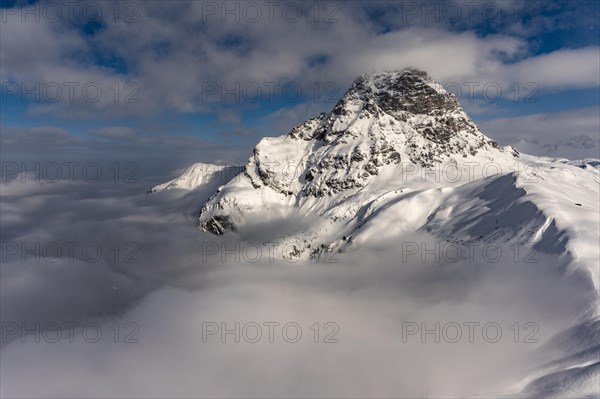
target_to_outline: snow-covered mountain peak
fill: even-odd
[[[528,396],[545,397],[560,384],[586,392],[597,392],[598,365],[593,348],[585,338],[598,332],[597,290],[600,285],[597,243],[600,239],[599,202],[600,172],[598,159],[573,161],[520,154],[511,147],[501,148],[478,129],[451,94],[447,93],[422,71],[407,70],[398,72],[364,75],[355,82],[331,112],[322,114],[295,127],[287,135],[263,138],[257,145],[241,173],[226,183],[211,185],[222,172],[213,173],[198,193],[216,192],[202,206],[198,219],[199,229],[243,241],[268,244],[277,258],[293,262],[310,258],[327,263],[337,260],[338,252],[346,252],[348,256],[395,246],[397,258],[386,261],[399,268],[415,266],[449,269],[477,280],[479,270],[509,273],[516,267],[534,273],[533,264],[564,276],[566,285],[575,280],[583,293],[582,310],[574,318],[564,336],[572,345],[549,354],[540,367],[515,385],[511,392],[523,391]],[[198,174],[206,174],[207,166],[200,165],[165,186],[195,186]]]
[[[416,69],[408,69],[398,72],[372,73],[358,77],[329,114],[324,113],[294,128],[288,135],[293,139],[317,140],[324,145],[344,145],[350,158],[364,158],[371,149],[383,155],[381,162],[386,163],[411,162],[425,167],[443,162],[446,156],[454,154],[463,156],[475,154],[482,149],[497,148],[497,143],[479,132],[477,127],[463,110],[455,96],[444,89],[424,72]],[[347,144],[354,144],[351,149]],[[375,170],[369,165],[368,170]]]
[[[263,138],[255,147],[250,158],[238,176],[214,187],[216,193],[203,204],[198,220],[200,229],[216,234],[236,231],[240,236],[256,238],[261,226],[267,224],[282,228],[259,239],[288,243],[289,257],[318,257],[325,252],[346,250],[350,246],[359,246],[395,237],[408,232],[425,232],[454,243],[495,242],[532,246],[541,250],[559,253],[576,260],[589,272],[594,285],[598,287],[598,271],[588,265],[590,243],[580,237],[598,237],[597,220],[598,204],[587,198],[597,198],[598,169],[520,154],[510,147],[502,148],[478,129],[455,98],[422,71],[409,70],[364,75],[356,80],[332,110],[302,123],[283,136]],[[184,182],[195,187],[197,171],[188,170]],[[168,187],[185,185],[181,179],[175,179]],[[204,171],[205,166],[195,168]]]
[[[390,190],[407,185],[405,166],[427,169],[442,165],[456,165],[466,177],[465,164],[482,167],[484,163],[501,160],[505,166],[519,155],[515,150],[499,148],[493,140],[481,133],[461,107],[454,95],[446,91],[424,72],[414,69],[406,69],[402,71],[366,74],[358,78],[329,113],[323,113],[293,128],[286,136],[263,138],[254,149],[240,177],[224,185],[202,208],[199,221],[202,229],[218,234],[237,229],[255,216],[259,209],[270,211],[267,217],[283,217],[295,212],[324,216],[324,220],[336,222],[353,218],[358,210],[378,196]],[[419,186],[440,187],[442,183],[433,181]]]

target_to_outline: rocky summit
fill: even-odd
[[[477,127],[462,109],[456,97],[430,78],[423,70],[407,69],[403,71],[367,74],[358,78],[329,113],[324,113],[295,127],[286,135],[275,138],[264,138],[255,148],[241,177],[224,186],[202,208],[199,220],[201,229],[217,234],[233,229],[254,209],[267,207],[279,214],[288,206],[303,208],[309,204],[312,209],[326,211],[340,196],[349,197],[364,189],[383,175],[397,175],[410,164],[423,169],[450,162],[454,163],[474,157],[492,159],[502,156],[514,157],[518,155],[513,149],[500,149],[494,141],[480,132]],[[262,205],[256,204],[252,193],[263,192],[258,200]]]

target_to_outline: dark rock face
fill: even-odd
[[[228,230],[232,231],[236,231],[236,227],[231,221],[229,217],[225,215],[217,215],[210,218],[202,227],[207,231],[212,233],[216,235],[222,235]]]
[[[384,75],[371,86],[372,80],[363,76],[356,80],[346,95],[355,96],[368,103],[372,100],[381,110],[391,115],[396,115],[403,111],[413,114],[425,114],[429,115],[442,114],[446,112],[460,109],[459,103],[453,95],[440,93],[428,84],[431,80],[424,71],[409,69],[398,75]]]

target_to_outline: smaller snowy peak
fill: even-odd
[[[155,186],[148,191],[148,193],[153,193],[164,190],[178,189],[187,190],[193,190],[207,183],[215,183],[219,185],[224,185],[230,181],[241,172],[244,168],[240,166],[233,166],[222,163],[196,163],[185,170],[185,172],[178,177],[165,183]]]

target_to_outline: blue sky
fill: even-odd
[[[134,146],[143,152],[151,138],[165,146],[165,156],[170,155],[169,137],[194,141],[198,159],[226,156],[241,160],[261,136],[285,134],[291,127],[318,113],[330,110],[355,77],[364,72],[418,66],[454,92],[460,86],[462,105],[483,130],[502,144],[514,144],[515,132],[506,137],[497,121],[547,113],[565,115],[556,134],[549,137],[546,127],[539,127],[542,145],[562,140],[559,133],[590,136],[598,144],[598,117],[600,73],[600,7],[597,1],[523,2],[506,1],[410,2],[280,2],[272,10],[257,2],[255,9],[243,2],[158,1],[142,2],[89,1],[78,4],[11,1],[2,2],[1,53],[2,110],[0,120],[5,145],[35,129],[61,129],[74,138]],[[581,130],[580,123],[565,118],[578,110],[587,110],[588,129]],[[206,143],[224,148],[222,152],[202,151]],[[581,154],[587,156],[598,152],[598,146]],[[472,99],[468,93],[469,85],[475,88]]]

